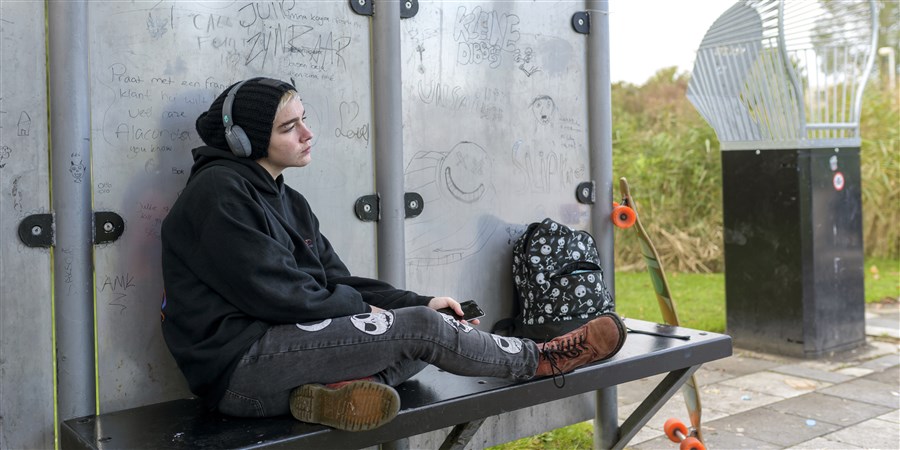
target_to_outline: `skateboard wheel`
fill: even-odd
[[[620,228],[630,228],[636,221],[636,215],[633,209],[628,206],[622,205],[614,207],[612,211],[612,220],[615,225]]]
[[[683,441],[688,434],[686,426],[679,420],[675,418],[669,418],[664,425],[664,431],[666,436],[673,442],[678,443]]]
[[[700,440],[695,437],[688,437],[682,441],[680,445],[680,450],[706,450],[705,446]]]

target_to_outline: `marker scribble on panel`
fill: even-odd
[[[453,37],[457,44],[457,64],[464,65],[488,63],[490,68],[497,68],[501,64],[503,52],[511,53],[517,51],[516,44],[520,38],[519,28],[520,20],[518,15],[510,13],[501,13],[494,10],[484,10],[480,5],[468,10],[466,6],[460,6],[457,11],[453,28]]]
[[[493,183],[494,173],[492,157],[479,145],[473,142],[464,141],[457,143],[449,152],[421,152],[416,154],[406,167],[406,185],[408,190],[421,194],[426,204],[422,215],[408,221],[407,234],[407,259],[409,264],[422,266],[447,264],[462,260],[480,251],[492,236],[497,226],[497,221],[481,220],[483,216],[497,213],[498,206]]]
[[[550,96],[542,95],[535,98],[530,105],[530,108],[536,119],[542,124],[549,124],[553,118],[556,111],[556,106],[554,101]]]

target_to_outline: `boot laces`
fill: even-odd
[[[562,388],[565,384],[565,380],[564,373],[558,364],[558,361],[569,358],[574,358],[580,355],[586,348],[584,344],[584,335],[578,335],[572,338],[560,341],[554,342],[555,345],[545,345],[539,354],[547,360],[550,366],[554,384],[557,388]]]

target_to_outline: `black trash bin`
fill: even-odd
[[[698,49],[687,93],[688,99],[714,129],[721,145],[727,330],[738,347],[796,356],[813,357],[858,346],[865,342],[865,316],[860,165],[862,95],[876,57],[878,6],[876,0],[847,0],[829,3],[829,8],[810,8],[807,2],[779,0],[772,2],[737,1],[710,26]]]
[[[863,244],[859,148],[830,148],[826,149],[763,150],[722,151],[723,212],[725,251],[725,275],[727,330],[737,347],[796,356],[814,357],[859,346],[865,343]]]

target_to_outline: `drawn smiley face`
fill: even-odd
[[[463,141],[454,146],[444,159],[440,170],[442,183],[453,198],[465,203],[476,203],[484,197],[492,174],[492,166],[491,159],[483,148],[471,142]]]

